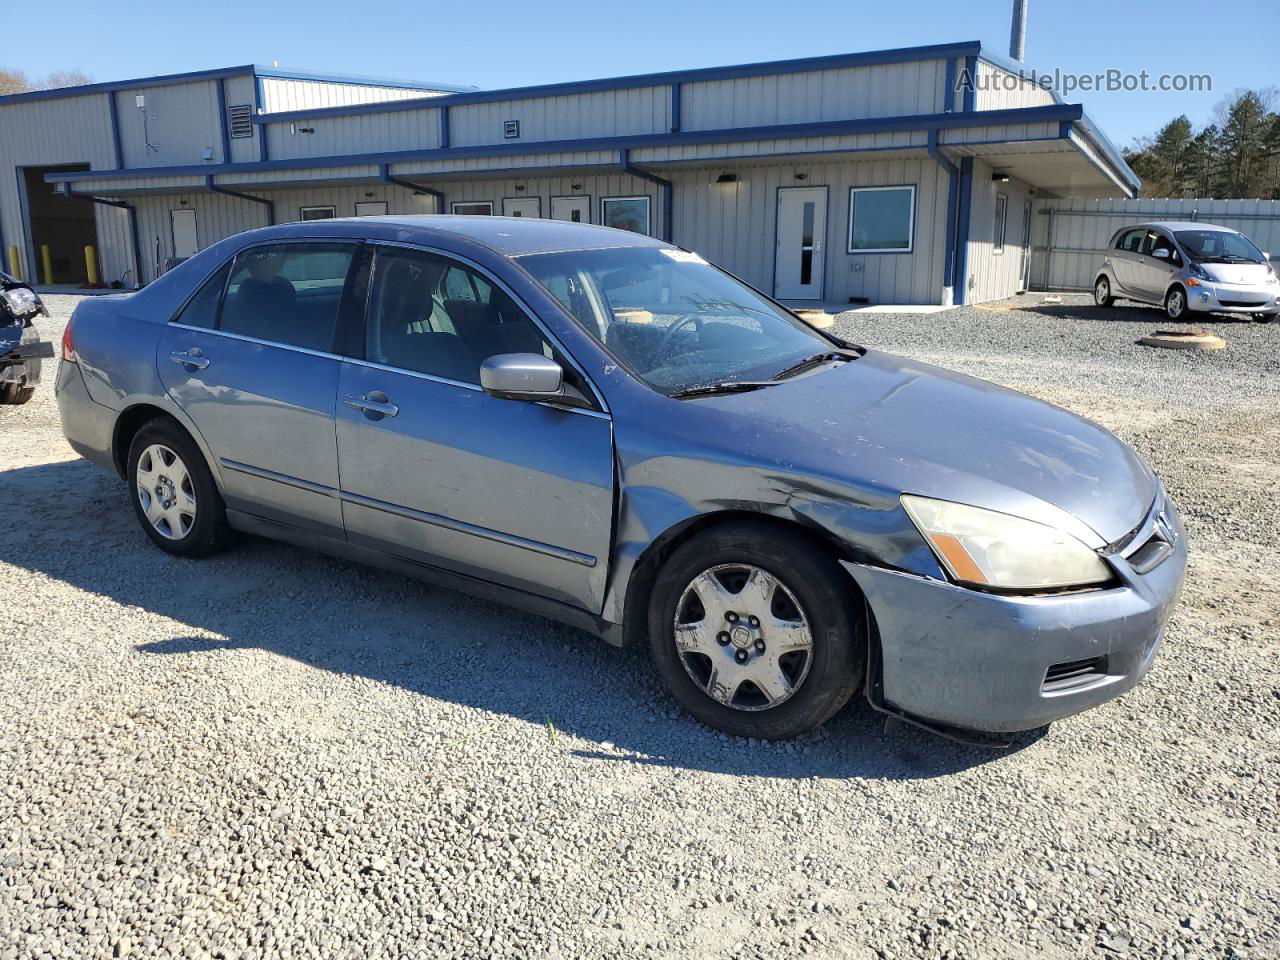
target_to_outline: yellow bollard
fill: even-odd
[[[41,245],[40,251],[43,274],[43,283],[46,285],[52,285],[53,281],[53,275],[50,250],[48,245]]]
[[[19,247],[15,244],[10,244],[8,248],[9,271],[14,278],[20,280],[22,279],[21,263],[19,253]]]
[[[99,281],[96,258],[96,253],[93,245],[85,245],[84,250],[87,283],[91,285],[96,285]]]

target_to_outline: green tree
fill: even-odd
[[[1220,185],[1224,195],[1232,197],[1259,197],[1265,184],[1267,153],[1266,140],[1270,124],[1270,115],[1262,97],[1257,91],[1244,91],[1223,102],[1218,108],[1221,135],[1219,144],[1220,164]]]

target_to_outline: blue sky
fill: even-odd
[[[900,2],[737,0],[720,4],[658,1],[612,5],[554,0],[434,3],[387,0],[359,3],[348,0],[221,0],[217,3],[61,0],[50,24],[25,19],[22,42],[6,44],[0,63],[38,76],[59,68],[79,68],[101,81],[254,62],[296,69],[426,79],[490,88],[954,41],[979,40],[1007,54],[1011,0],[920,0]],[[1113,68],[1135,73],[1208,73],[1214,78],[1212,93],[1090,93],[1072,95],[1122,147],[1184,111],[1197,126],[1208,120],[1214,104],[1236,87],[1269,87],[1279,82],[1280,3],[1275,0],[1234,0],[1217,6],[1173,0],[1160,4],[1114,0],[1031,0],[1026,64],[1037,69],[1092,73]]]

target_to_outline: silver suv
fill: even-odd
[[[1110,306],[1118,297],[1163,306],[1170,320],[1185,320],[1189,311],[1249,314],[1263,323],[1274,319],[1280,311],[1280,283],[1267,255],[1241,233],[1221,226],[1195,222],[1156,222],[1124,227],[1113,236],[1094,281],[1095,302],[1100,306]]]

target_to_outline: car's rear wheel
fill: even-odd
[[[1108,279],[1104,276],[1098,278],[1095,285],[1094,292],[1096,305],[1100,307],[1109,307],[1113,305],[1114,300]]]
[[[831,558],[801,534],[767,524],[743,522],[713,528],[680,545],[658,573],[650,601],[649,628],[651,651],[657,668],[681,705],[708,725],[738,736],[778,739],[796,736],[822,724],[844,706],[862,681],[865,641],[852,584]]]
[[[180,426],[166,419],[158,419],[144,425],[134,437],[130,446],[127,473],[134,510],[145,533],[161,549],[178,556],[197,557],[214,553],[229,545],[233,536],[226,520],[224,506],[204,457],[189,436]]]
[[[17,383],[9,382],[0,385],[0,404],[9,405],[19,405],[27,403],[34,395],[36,389],[35,385],[28,385],[24,383]]]
[[[1175,321],[1182,321],[1188,312],[1186,294],[1181,286],[1175,286],[1168,291],[1165,300],[1165,308],[1168,318]]]

